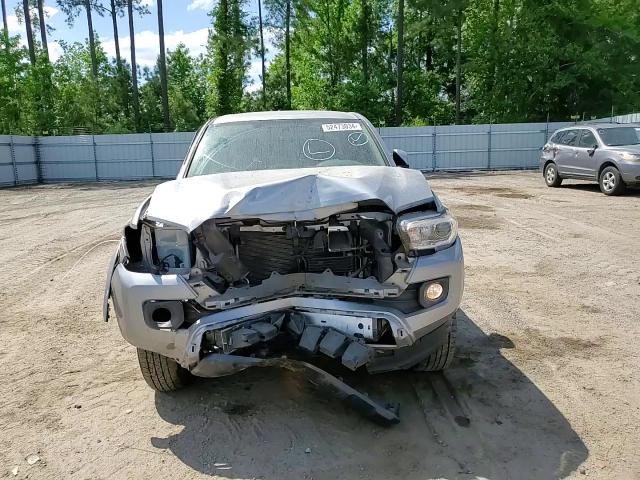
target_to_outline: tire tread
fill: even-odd
[[[449,330],[447,341],[440,346],[425,359],[414,367],[415,370],[428,372],[433,371],[440,371],[449,367],[455,355],[455,345],[457,330],[457,325],[456,318],[453,316]]]
[[[144,379],[149,386],[155,390],[161,392],[171,392],[182,388],[187,385],[190,377],[189,372],[180,366],[176,361],[172,359],[157,353],[138,348],[137,354],[141,372]]]

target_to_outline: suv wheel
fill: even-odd
[[[601,191],[606,195],[620,195],[625,191],[626,187],[617,168],[610,166],[604,169],[600,174],[599,183]]]
[[[455,355],[455,347],[457,327],[457,322],[454,315],[449,328],[447,340],[424,360],[413,367],[414,370],[426,372],[441,371],[449,367]]]
[[[137,351],[138,359],[142,375],[147,384],[156,391],[163,392],[171,392],[182,388],[190,382],[191,378],[189,371],[180,366],[176,361],[172,359],[157,353],[138,348]]]
[[[562,178],[559,176],[556,164],[554,163],[549,163],[546,167],[544,173],[545,182],[548,187],[559,187],[562,182]]]

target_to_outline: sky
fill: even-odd
[[[214,0],[164,0],[163,5],[165,40],[165,45],[168,50],[172,50],[181,42],[185,44],[193,55],[204,53],[211,21],[208,15],[214,4]],[[54,0],[45,0],[44,7],[48,25],[55,29],[48,35],[48,41],[51,60],[55,61],[62,53],[59,41],[72,42],[79,41],[83,43],[88,36],[86,17],[83,12],[76,20],[72,28],[67,25],[65,16]],[[150,9],[150,15],[141,16],[135,15],[134,22],[137,64],[141,67],[152,67],[156,63],[159,47],[156,0],[141,0]],[[108,55],[115,58],[115,45],[110,16],[100,17],[95,11],[92,16],[95,31]],[[22,35],[22,43],[26,45],[24,24],[20,24],[14,12],[14,7],[23,3],[16,0],[6,0],[8,12],[8,23],[10,35]],[[126,16],[118,19],[121,55],[130,61],[128,20]],[[260,61],[257,57],[252,59],[248,74],[251,84],[247,89],[251,91],[259,88]],[[267,51],[267,58],[271,59],[276,50],[272,43],[273,35],[267,34],[265,40]],[[257,16],[257,0],[250,0],[247,10],[250,16]]]

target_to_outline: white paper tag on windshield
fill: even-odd
[[[362,126],[358,123],[352,122],[350,123],[340,123],[326,124],[322,124],[322,129],[324,133],[328,132],[351,131],[362,131]]]

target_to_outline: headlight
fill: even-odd
[[[457,237],[457,221],[447,212],[442,214],[426,215],[423,213],[411,214],[398,218],[397,228],[399,236],[405,247],[409,251],[414,251],[445,248],[451,245]]]
[[[640,154],[624,152],[620,154],[621,158],[626,161],[640,161]]]
[[[175,228],[160,227],[150,228],[153,247],[152,259],[154,264],[162,271],[170,273],[189,273],[191,266],[191,250],[188,232]]]

